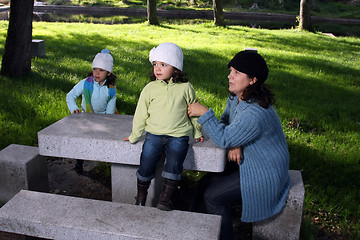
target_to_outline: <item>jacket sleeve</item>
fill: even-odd
[[[222,148],[225,148],[237,146],[241,146],[248,143],[248,142],[253,141],[256,137],[260,135],[261,129],[258,118],[247,115],[228,125],[219,122],[216,117],[212,109],[209,109],[206,113],[201,116],[198,120],[203,126],[203,127],[206,132],[216,145]]]
[[[146,126],[146,120],[147,120],[149,116],[148,112],[149,102],[150,104],[149,97],[149,92],[147,91],[147,87],[145,87],[142,91],[139,98],[134,116],[133,120],[132,131],[131,135],[129,137],[129,141],[132,143],[136,143],[141,137],[144,130]]]
[[[75,99],[84,93],[84,83],[85,79],[83,79],[71,89],[71,91],[67,94],[66,99],[67,105],[71,113],[72,113],[76,110],[79,109],[76,103]]]
[[[201,138],[199,137],[203,136],[202,131],[202,125],[197,121],[198,119],[198,117],[189,117],[192,125],[193,127],[193,137],[196,139]],[[194,89],[192,85],[189,82],[189,88],[187,101],[189,106],[192,102],[193,104],[196,100],[196,94]]]
[[[116,102],[116,96],[117,95],[113,96],[107,104],[106,110],[106,114],[115,114]]]

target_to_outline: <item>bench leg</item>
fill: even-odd
[[[290,170],[291,186],[286,205],[282,211],[278,214],[269,219],[255,223],[254,222],[253,227],[252,240],[260,240],[264,239],[271,240],[276,240],[280,239],[285,240],[295,240],[299,239],[300,235],[300,230],[302,218],[303,205],[304,201],[305,191],[303,182],[301,172],[297,170]]]
[[[49,190],[48,173],[47,169],[46,158],[40,155],[37,147],[12,144],[0,151],[0,202],[7,202],[21,190],[25,189],[37,191],[48,192]]]
[[[135,204],[135,197],[137,194],[137,181],[136,172],[138,169],[138,165],[134,165],[116,164],[114,162],[111,166],[112,192],[112,201],[117,202],[131,204]],[[152,180],[148,193],[146,204],[146,206],[156,207],[158,203],[162,185],[163,180],[161,176],[162,167],[157,167],[156,178]]]

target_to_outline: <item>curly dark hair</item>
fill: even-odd
[[[107,86],[111,85],[115,85],[117,77],[115,74],[111,73],[109,74],[111,75],[107,76],[105,84]],[[88,72],[87,77],[89,77],[93,75],[93,74],[92,70],[91,72]]]
[[[266,109],[267,108],[271,105],[275,105],[275,96],[273,92],[271,91],[271,87],[268,85],[260,81],[257,81],[253,84],[248,86],[243,92],[242,96],[242,100],[249,102],[249,103],[254,102],[258,103],[260,106]],[[229,95],[230,99],[234,99],[235,94],[229,91]],[[248,75],[249,79],[254,77]]]
[[[174,67],[175,70],[172,76],[172,79],[174,83],[181,82],[186,83],[184,82],[188,82],[188,79],[185,72],[181,71],[178,69]],[[150,73],[150,79],[151,81],[155,81],[156,80],[156,76],[155,76],[153,68],[152,69]]]

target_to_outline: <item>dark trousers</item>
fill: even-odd
[[[221,215],[222,219],[220,240],[229,240],[234,239],[233,224],[231,210],[232,204],[241,203],[240,181],[239,168],[237,164],[233,165],[233,162],[229,162],[226,167],[225,171],[221,173],[208,173],[199,181],[198,190],[195,196],[192,207],[193,211],[208,213],[212,214]]]

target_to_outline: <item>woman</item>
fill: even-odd
[[[225,110],[219,122],[212,109],[208,109],[199,103],[193,103],[188,108],[189,117],[199,116],[198,122],[203,125],[203,129],[217,146],[228,149],[228,160],[235,162],[239,165],[236,171],[230,171],[214,176],[205,176],[200,185],[207,183],[203,190],[205,208],[208,213],[222,215],[221,239],[234,239],[231,215],[229,205],[237,201],[242,201],[242,212],[241,221],[246,222],[257,222],[273,216],[280,212],[285,205],[290,186],[289,165],[289,155],[286,141],[279,118],[272,105],[274,101],[274,96],[265,82],[268,76],[268,67],[261,55],[254,51],[241,51],[228,64],[230,71],[228,76],[230,93]]]

